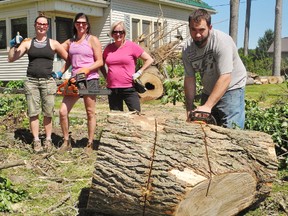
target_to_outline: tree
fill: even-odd
[[[251,0],[247,0],[246,9],[246,16],[245,25],[244,42],[244,56],[247,56],[248,54],[249,37],[250,25],[251,5]]]
[[[276,0],[275,11],[275,23],[274,27],[275,31],[274,44],[273,65],[273,75],[276,76],[280,76],[281,64],[281,36],[282,18],[282,0]]]
[[[265,31],[264,36],[259,38],[258,41],[258,46],[256,48],[256,55],[258,59],[262,59],[263,58],[268,57],[268,56],[267,52],[269,48],[273,42],[274,38],[274,32],[270,29],[269,29]]]
[[[230,0],[230,18],[229,31],[229,35],[231,36],[237,46],[238,25],[239,11],[239,1],[241,0]]]

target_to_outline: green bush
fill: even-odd
[[[24,86],[24,81],[20,80],[22,81],[10,81],[6,84],[6,88],[13,89],[17,89],[25,87]]]
[[[15,188],[10,180],[6,178],[0,177],[0,212],[11,212],[12,208],[11,207],[13,203],[16,203],[21,201],[28,197],[28,193],[25,191],[24,190]]]
[[[0,99],[0,116],[6,115],[10,112],[13,112],[15,116],[18,112],[22,112],[27,109],[27,103],[25,98],[24,95],[12,95],[8,93],[4,93]]]
[[[288,148],[288,104],[286,103],[282,104],[278,103],[268,108],[264,109],[259,108],[258,102],[254,100],[246,100],[246,114],[245,129],[250,130],[260,131],[265,133],[270,134],[277,147],[276,150],[278,155],[285,154]],[[286,158],[280,163],[280,168],[288,168],[288,155],[286,153]]]

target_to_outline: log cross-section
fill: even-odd
[[[136,115],[116,113],[110,113],[106,124],[103,130],[97,155],[87,207],[89,210],[112,216],[149,216],[174,215],[178,216],[209,215],[234,215],[262,199],[270,192],[272,183],[277,173],[277,160],[274,143],[269,135],[259,132],[223,128],[213,125],[203,125],[192,123],[188,123],[182,120],[174,119],[159,123],[155,118]]]

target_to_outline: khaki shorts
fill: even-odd
[[[48,117],[52,117],[54,112],[55,98],[57,90],[57,86],[56,82],[52,77],[50,78],[34,78],[28,77],[28,78],[24,83],[24,88],[28,106],[28,117],[32,117],[36,116],[40,114],[42,109],[42,111],[44,116]]]

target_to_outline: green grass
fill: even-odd
[[[259,101],[259,105],[262,107],[268,107],[274,104],[280,100],[283,102],[286,101],[287,103],[288,99],[288,95],[286,83],[281,83],[283,84],[272,84],[254,85],[250,85],[246,86],[246,99]]]

